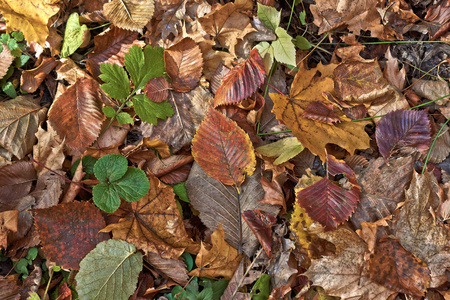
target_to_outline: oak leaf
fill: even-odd
[[[146,0],[113,0],[113,1],[103,4],[103,13],[116,27],[121,28],[126,30],[130,30],[137,31],[142,34],[142,30],[146,24],[150,21],[153,15],[154,9],[154,2]]]
[[[227,185],[233,185],[240,186],[245,178],[245,174],[251,176],[255,169],[256,161],[253,146],[247,134],[233,121],[211,107],[210,108],[207,115],[200,125],[192,142],[192,154],[199,165],[212,177]]]
[[[353,154],[356,149],[364,149],[369,148],[369,143],[370,139],[364,129],[367,123],[363,122],[352,122],[339,110],[335,110],[336,114],[343,122],[336,124],[324,123],[301,117],[310,104],[320,98],[324,105],[336,105],[329,100],[322,98],[322,92],[333,92],[334,83],[331,76],[336,66],[331,64],[326,66],[319,64],[317,68],[309,70],[301,69],[293,80],[290,96],[286,96],[277,94],[269,93],[274,103],[273,111],[276,115],[277,119],[283,122],[293,133],[298,139],[304,147],[308,148],[314,155],[319,155],[323,162],[326,158],[325,146],[330,143],[338,145]]]
[[[199,267],[189,273],[190,276],[205,277],[213,279],[217,279],[219,277],[229,280],[232,278],[234,273],[238,267],[243,255],[240,255],[237,250],[225,241],[225,234],[221,225],[217,229],[211,236],[212,248],[209,250],[202,244],[200,251],[197,256],[195,263]]]

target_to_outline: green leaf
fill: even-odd
[[[194,265],[194,261],[192,255],[186,252],[183,252],[183,254],[181,256],[184,260],[187,267],[187,271],[191,271],[192,270]]]
[[[299,17],[300,21],[303,26],[306,24],[306,13],[305,11],[301,11],[299,15]]]
[[[61,57],[65,57],[69,56],[75,52],[83,43],[83,37],[86,30],[89,28],[85,25],[80,26],[78,13],[74,12],[69,17],[66,24],[66,29],[65,31],[63,44],[61,50]]]
[[[275,58],[278,62],[283,63],[294,66],[296,65],[295,54],[295,47],[292,41],[292,37],[287,33],[285,29],[279,27],[274,31],[278,37],[278,39],[272,43]]]
[[[212,285],[212,289],[214,294],[213,297],[214,300],[220,300],[220,298],[224,292],[228,285],[229,281],[230,280],[220,280],[218,281],[214,281]]]
[[[10,36],[8,34],[4,33],[0,35],[0,42],[4,43],[2,44],[7,44],[10,39]]]
[[[90,175],[94,174],[94,166],[97,161],[97,159],[91,156],[87,155],[82,158],[83,167],[83,171],[87,174],[86,175],[83,179],[87,179],[91,176]],[[75,174],[76,170],[78,167],[80,160],[81,159],[77,159],[73,164],[70,171],[72,176]]]
[[[27,298],[27,300],[41,300],[40,296],[35,292],[31,292]]]
[[[141,89],[145,87],[149,80],[155,77],[163,76],[165,71],[164,64],[164,49],[160,47],[155,47],[153,48],[149,45],[145,47],[144,52],[142,50],[139,46],[135,45],[131,47],[128,54],[125,54],[125,66],[130,75],[136,90]]]
[[[156,125],[157,123],[157,118],[164,119],[173,115],[174,111],[170,104],[167,100],[160,103],[153,102],[144,94],[140,94],[133,97],[133,101],[134,109],[137,115],[144,121],[151,124]]]
[[[132,117],[131,117],[129,113],[125,112],[122,112],[117,115],[117,120],[119,123],[120,124],[132,124],[134,121]]]
[[[275,166],[283,163],[294,157],[305,149],[295,136],[291,138],[286,138],[267,145],[261,146],[255,149],[259,153],[265,156],[272,157],[278,157],[274,162]]]
[[[296,45],[299,49],[306,50],[310,49],[312,46],[307,39],[302,36],[297,36],[295,40],[296,41]]]
[[[16,58],[15,61],[16,68],[19,68],[26,64],[26,62],[31,58],[28,55],[24,54],[20,55],[22,56]]]
[[[14,270],[18,273],[23,275],[23,278],[25,278],[29,275],[27,267],[28,265],[28,260],[24,258],[21,258],[16,264],[14,267]]]
[[[185,185],[185,182],[180,182],[182,183],[176,184],[173,187],[174,192],[179,198],[181,200],[185,202],[190,203]]]
[[[213,298],[213,292],[212,288],[207,288],[203,290],[203,291],[198,294],[197,299],[198,300],[212,300]]]
[[[1,45],[0,43],[0,53],[2,53],[4,48],[2,43]]]
[[[8,96],[12,98],[16,98],[17,96],[17,94],[13,85],[11,82],[7,82],[3,88],[2,89],[4,93],[8,95]]]
[[[109,155],[106,155],[100,158],[96,163],[94,167],[94,173],[96,177],[100,182],[105,183],[111,183],[123,177],[128,169],[128,164],[127,160],[124,156],[117,154],[113,154]]]
[[[266,27],[274,31],[278,28],[279,24],[280,24],[281,12],[277,11],[274,7],[267,6],[259,3],[258,4],[257,16]]]
[[[22,51],[21,49],[17,47],[18,48],[13,49],[10,51],[11,55],[12,55],[17,58],[21,56],[22,55]]]
[[[15,31],[11,33],[11,36],[18,42],[22,42],[24,39],[24,34],[20,31]]]
[[[144,79],[146,72],[144,68],[144,55],[140,46],[134,45],[129,49],[129,53],[125,54],[125,66],[129,74],[136,89],[142,89],[146,83],[141,87],[143,79]]]
[[[27,254],[26,259],[30,260],[28,261],[34,261],[32,260],[36,259],[37,255],[38,255],[38,251],[36,247],[33,247],[29,249]]]
[[[269,69],[269,71],[272,66],[274,58],[274,50],[272,46],[272,45],[267,42],[263,41],[265,42],[261,42],[253,48],[259,49],[258,50],[260,55],[264,62],[265,67]],[[266,66],[266,65],[268,61],[268,66]]]
[[[119,207],[121,202],[118,193],[115,189],[115,185],[110,185],[106,183],[101,183],[94,186],[92,190],[93,200],[95,205],[104,211],[108,213],[112,213],[116,211]]]
[[[267,274],[263,274],[256,282],[252,290],[254,292],[252,298],[252,300],[266,300],[269,298],[271,289],[270,286],[270,282],[271,276]]]
[[[144,68],[147,73],[145,79],[146,83],[144,85],[151,79],[158,77],[164,76],[165,74],[164,52],[164,48],[160,47],[152,47],[148,44],[144,49],[144,57],[145,63]]]
[[[146,195],[148,191],[150,186],[149,181],[144,171],[140,169],[129,167],[127,171],[123,177],[116,181],[110,184],[114,186],[120,197],[129,202],[134,202],[139,200]]]
[[[18,48],[18,45],[16,40],[14,39],[10,39],[7,44],[7,48],[10,50],[13,50]]]
[[[135,246],[122,240],[111,239],[100,243],[80,262],[80,271],[76,276],[77,286],[76,288],[78,292],[80,300],[108,299],[123,300],[127,300],[134,292],[136,288],[139,274],[143,266],[143,256],[140,252],[136,252]]]
[[[116,112],[112,107],[106,106],[102,108],[102,110],[106,117],[111,118],[115,116]]]
[[[101,88],[111,97],[119,100],[123,100],[130,95],[131,89],[129,79],[127,74],[124,68],[114,64],[102,63],[100,66],[100,70],[103,74],[102,73],[99,77],[106,83],[101,85]]]

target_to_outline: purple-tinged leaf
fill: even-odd
[[[258,239],[264,250],[270,259],[273,257],[272,250],[272,226],[276,223],[276,218],[272,215],[259,209],[255,209],[251,210],[248,210],[242,213],[242,218],[246,221],[250,228]]]

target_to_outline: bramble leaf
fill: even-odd
[[[137,45],[135,45],[130,48],[129,53],[125,54],[125,66],[130,75],[136,90],[143,89],[150,79],[164,75],[165,68],[164,63],[164,49],[159,47],[155,47],[153,48],[149,45],[145,47],[144,51]]]
[[[272,43],[274,50],[274,55],[276,60],[280,62],[289,65],[294,66],[296,65],[295,56],[296,53],[294,44],[292,42],[292,37],[287,33],[285,29],[279,27],[274,31],[278,37],[278,39]]]
[[[128,76],[126,72],[123,68],[116,64],[102,63],[100,66],[100,71],[103,73],[99,76],[105,83],[100,86],[110,97],[120,100],[124,99],[130,95],[131,89],[129,80]]]
[[[157,123],[157,118],[164,119],[173,115],[174,111],[171,105],[166,101],[160,103],[156,103],[152,101],[144,94],[140,94],[133,97],[133,102],[135,111],[138,116],[144,121],[151,124],[156,125]]]

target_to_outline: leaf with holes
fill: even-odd
[[[226,74],[222,80],[222,84],[215,93],[214,106],[236,104],[252,95],[264,82],[266,74],[263,62],[257,49],[253,49],[250,54],[249,58],[236,66]]]
[[[103,15],[107,18],[116,26],[123,29],[137,31],[142,34],[142,29],[151,19],[153,15],[154,9],[154,2],[145,0],[146,1],[138,0],[114,0],[104,4],[103,9]]]
[[[108,235],[104,233],[97,233],[105,226],[105,222],[99,210],[92,204],[88,202],[83,202],[73,201],[73,202],[61,204],[43,209],[37,209],[33,210],[35,223],[46,257],[59,266],[78,270],[80,261],[99,243],[108,239]]]
[[[164,57],[167,73],[172,81],[172,86],[175,91],[182,92],[188,92],[197,86],[198,83],[202,74],[203,62],[202,54],[198,45],[190,38],[185,38],[165,51]]]
[[[348,219],[355,209],[359,200],[360,187],[356,179],[354,171],[343,162],[336,160],[332,155],[327,155],[327,170],[328,176],[313,184],[306,188],[300,190],[296,190],[296,198],[300,206],[304,208],[311,219],[318,222],[324,226],[326,231],[336,229],[338,225]],[[330,176],[335,176],[339,174],[344,174],[348,181],[344,187],[338,185],[328,178]]]
[[[136,252],[136,247],[133,245],[121,240],[109,240],[100,243],[80,262],[80,270],[76,277],[77,285],[76,289],[80,299],[99,299],[100,295],[104,295],[105,299],[109,299],[128,300],[135,290],[138,281],[138,277],[143,267],[143,256],[140,252]]]
[[[192,142],[192,153],[195,159],[205,172],[215,179],[227,185],[235,185],[240,186],[245,178],[245,174],[252,175],[255,169],[256,161],[253,146],[246,132],[241,129],[236,123],[211,107],[210,108],[208,114],[200,125]]]
[[[393,154],[396,153],[407,155],[417,151],[424,153],[429,149],[431,140],[430,123],[426,111],[409,111],[399,110],[387,114],[387,115],[380,120],[376,129],[376,138],[380,153],[387,159]]]

